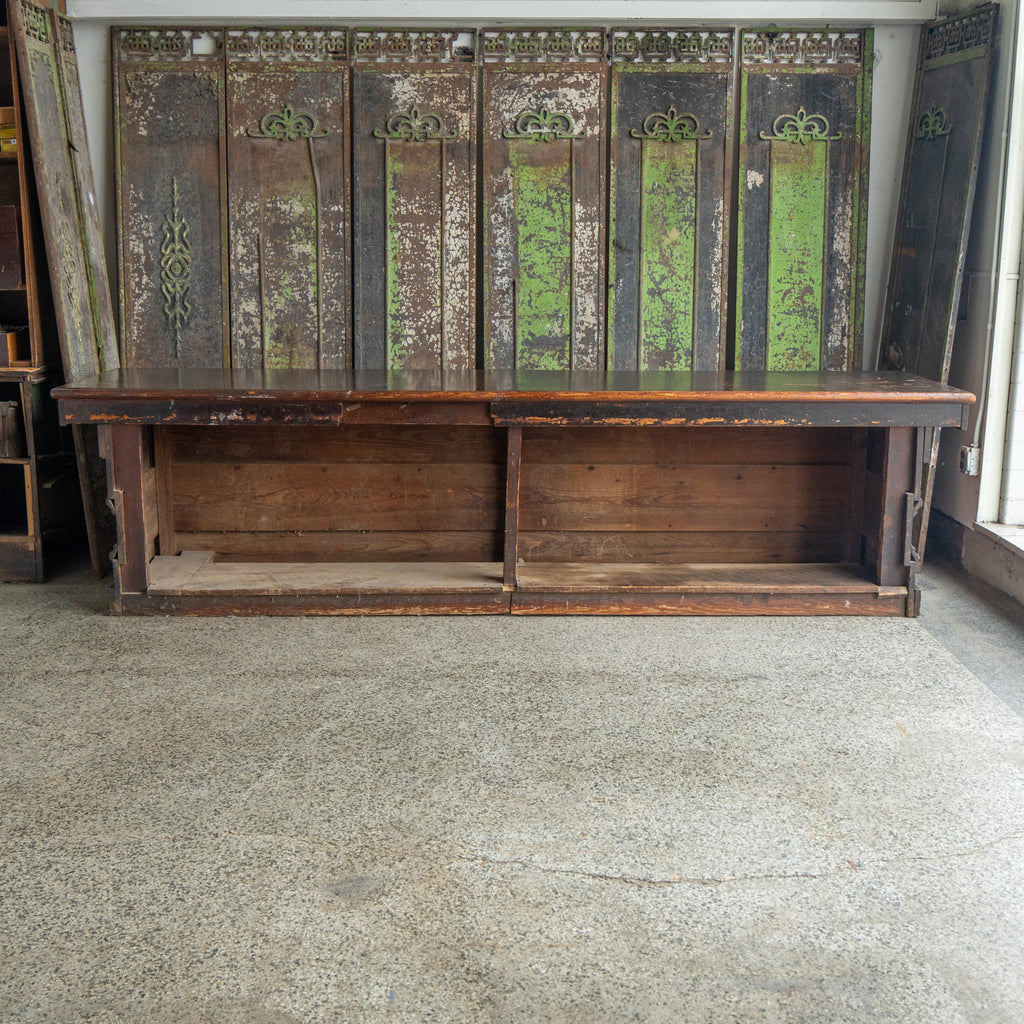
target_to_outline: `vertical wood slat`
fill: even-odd
[[[517,586],[518,566],[518,537],[523,429],[521,424],[514,424],[507,428],[507,453],[504,560],[503,580],[506,587],[513,587]]]
[[[151,520],[155,510],[146,506],[147,489],[144,482],[151,460],[144,431],[148,428],[125,425],[114,425],[109,428],[109,453],[108,474],[111,498],[117,512],[117,551],[114,563],[115,587],[115,602],[120,602],[122,595],[145,593],[149,580],[149,537],[154,531]]]
[[[917,431],[914,427],[893,427],[885,429],[882,448],[883,462],[881,477],[882,490],[881,512],[877,526],[877,553],[875,561],[876,582],[881,586],[899,586],[907,581],[904,546],[906,533],[907,494],[914,491]]]
[[[227,173],[231,271],[230,287],[232,366],[286,368],[337,368],[351,365],[349,238],[348,113],[348,34],[346,30],[234,29],[225,32],[227,52]]]
[[[604,59],[604,31],[486,30],[480,33],[483,67],[483,99],[484,361],[491,368],[566,369],[599,369],[605,365],[604,317],[605,295],[605,131],[608,69]]]
[[[115,164],[121,304],[122,357],[125,366],[217,367],[230,364],[225,109],[223,33],[170,28],[116,28],[112,33],[115,110]]]
[[[355,364],[361,368],[466,370],[475,367],[476,310],[476,73],[471,56],[456,52],[457,32],[411,32],[359,29],[353,31],[353,176],[355,192],[354,248]]]
[[[613,30],[610,37],[611,71],[609,297],[608,328],[608,367],[616,369],[719,369],[724,363],[726,337],[732,164],[731,113],[734,31],[662,29],[643,32]]]
[[[868,120],[872,35],[870,30],[844,32],[780,31],[742,32],[736,336],[737,365],[741,369],[851,369],[859,365],[862,344],[863,286],[866,231]]]

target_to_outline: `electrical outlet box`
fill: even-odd
[[[959,468],[961,473],[973,477],[979,475],[981,459],[981,450],[979,446],[975,445],[964,445],[960,447],[959,460]]]

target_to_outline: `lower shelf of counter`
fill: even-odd
[[[348,563],[215,561],[210,552],[185,552],[177,556],[158,556],[149,563],[150,582],[145,595],[123,595],[124,610],[137,613],[250,614],[511,614],[907,614],[908,590],[905,586],[881,587],[870,581],[860,565],[824,563],[765,565],[758,564],[578,563],[536,563],[519,565],[515,587],[503,584],[503,565],[498,562]]]

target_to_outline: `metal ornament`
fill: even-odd
[[[768,141],[785,141],[804,145],[809,141],[836,141],[842,138],[842,133],[830,134],[830,123],[824,115],[818,114],[808,115],[804,107],[800,107],[795,115],[781,115],[773,122],[772,133],[760,132],[760,139]]]
[[[512,129],[503,132],[503,137],[511,139],[530,139],[548,142],[555,140],[571,140],[585,137],[584,133],[574,134],[572,120],[564,113],[550,111],[545,105],[536,110],[525,110],[517,117]]]
[[[296,112],[291,105],[286,105],[281,112],[269,112],[260,119],[259,129],[248,129],[247,136],[255,138],[268,138],[292,141],[326,137],[329,133],[329,129],[320,129],[318,119],[308,112]]]
[[[922,114],[918,121],[915,139],[922,140],[933,140],[950,134],[951,128],[944,110],[933,105],[929,110]]]
[[[178,205],[179,197],[177,179],[172,177],[172,210],[165,218],[163,224],[164,237],[161,246],[160,272],[161,290],[165,299],[163,311],[174,332],[176,358],[181,356],[181,330],[190,313],[190,306],[187,298],[191,281],[191,246],[188,238],[189,226],[186,220],[179,216]]]
[[[657,112],[648,115],[644,120],[640,130],[634,129],[630,133],[633,138],[669,142],[677,142],[711,138],[712,134],[710,130],[702,132],[699,120],[696,116],[690,113],[677,114],[674,106],[669,106],[665,113]]]
[[[440,118],[432,113],[421,113],[415,106],[408,111],[395,113],[388,117],[383,131],[376,129],[372,133],[375,138],[411,141],[440,140],[450,140],[458,137],[458,131],[447,133],[443,131]]]

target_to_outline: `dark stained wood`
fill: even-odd
[[[122,362],[131,367],[219,367],[230,362],[227,217],[226,210],[224,33],[170,28],[115,29],[112,35],[115,108],[115,165],[117,196]]]
[[[736,365],[742,369],[854,369],[861,364],[869,122],[872,31],[791,30],[744,30],[741,37],[742,55],[738,200],[738,278],[736,292]]]
[[[155,495],[151,489],[149,448],[143,428],[123,425],[109,427],[109,463],[110,499],[114,508],[117,525],[117,546],[114,558],[115,604],[119,602],[122,595],[130,593],[145,593],[149,582],[148,564],[152,556],[153,520],[155,508],[149,503]]]
[[[997,40],[998,4],[986,4],[958,17],[940,20],[923,28],[904,166],[904,175],[878,363],[881,368],[907,370],[938,381],[948,381],[984,130],[992,61]],[[923,501],[914,526],[914,544],[923,557],[939,450],[939,432],[934,430],[925,456]]]
[[[125,368],[57,389],[65,422],[102,423],[116,422],[230,425],[288,424],[292,426],[349,422],[491,423],[513,421],[565,419],[575,405],[578,418],[614,424],[616,414],[602,415],[600,407],[641,400],[628,410],[627,423],[636,422],[638,413],[656,423],[681,418],[693,423],[825,426],[885,424],[956,425],[963,422],[965,406],[974,400],[969,392],[899,373],[701,373],[566,373],[481,371],[457,374],[315,371],[170,370]]]
[[[611,71],[609,297],[608,366],[620,369],[716,369],[725,364],[731,196],[733,191],[731,118],[734,30],[683,29],[617,30],[610,32]]]
[[[523,612],[916,614],[918,604],[907,514],[916,499],[915,446],[929,417],[957,420],[972,396],[904,374],[612,374],[600,381],[590,376],[479,373],[446,377],[467,390],[439,391],[439,375],[391,374],[377,393],[367,388],[375,374],[314,372],[254,375],[278,387],[258,389],[251,371],[124,371],[55,391],[69,423],[105,421],[118,439],[111,456],[124,568],[118,610],[208,613]],[[716,389],[685,392],[694,422],[709,423],[700,406],[718,410],[711,426],[656,426],[679,412],[681,392],[642,390],[643,383],[681,381]],[[492,569],[502,597],[467,577],[498,552],[505,558]],[[541,379],[560,384],[546,418],[534,427]],[[139,597],[150,563],[168,572],[151,596]],[[157,425],[154,469],[146,445],[147,421]],[[313,387],[304,412],[294,387],[303,379]],[[622,405],[644,408],[646,418],[620,419]],[[750,428],[751,419],[794,427]],[[817,377],[823,391],[806,391],[807,377]],[[346,423],[350,407],[365,418]],[[791,451],[783,442],[799,426]],[[124,486],[138,495],[125,505]],[[211,556],[182,555],[201,547]],[[430,411],[419,421],[409,409]]]

